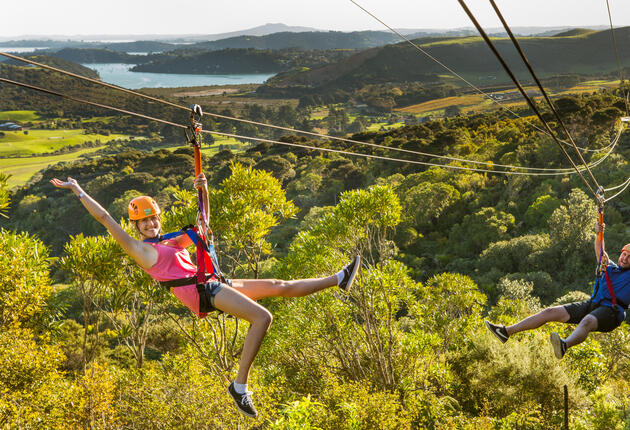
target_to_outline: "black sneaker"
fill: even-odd
[[[555,332],[552,332],[550,336],[550,341],[553,347],[554,353],[558,359],[562,359],[566,352],[567,348],[566,342]]]
[[[361,256],[356,256],[354,260],[343,268],[344,276],[342,280],[338,286],[345,291],[349,291],[353,283],[357,273],[360,266]]]
[[[228,392],[234,400],[239,411],[245,415],[251,417],[257,417],[257,410],[253,404],[252,397],[252,392],[247,391],[243,394],[237,393],[234,387],[234,381],[228,386]]]
[[[489,331],[503,343],[507,342],[509,338],[509,336],[505,327],[506,326],[501,326],[493,324],[486,320],[485,323]]]

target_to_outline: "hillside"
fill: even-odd
[[[598,203],[576,174],[510,176],[447,168],[464,166],[461,159],[526,167],[569,167],[566,158],[546,135],[534,132],[529,122],[496,112],[424,122],[383,132],[357,132],[352,138],[381,147],[283,136],[283,142],[403,158],[404,162],[263,143],[250,145],[236,154],[227,149],[202,157],[208,184],[209,220],[223,274],[235,279],[312,279],[331,276],[358,254],[362,262],[352,288],[342,289],[323,278],[315,295],[295,287],[305,282],[274,281],[259,303],[274,315],[248,381],[260,416],[246,421],[232,404],[226,386],[236,373],[250,328],[245,305],[230,314],[212,312],[202,322],[173,296],[142,271],[84,206],[91,196],[116,220],[126,220],[129,200],[140,195],[152,195],[163,210],[158,221],[166,234],[194,221],[198,207],[193,185],[193,148],[144,152],[133,150],[47,167],[30,183],[10,193],[0,177],[0,233],[0,390],[0,410],[5,428],[184,429],[223,428],[291,430],[296,429],[349,430],[475,429],[534,430],[563,428],[563,393],[569,393],[571,429],[625,429],[630,411],[630,326],[624,323],[610,333],[591,333],[585,342],[571,345],[563,360],[556,359],[549,341],[551,332],[567,337],[575,325],[553,323],[524,334],[510,333],[509,343],[501,343],[487,330],[484,320],[507,325],[555,306],[589,299],[596,260],[593,245]],[[599,152],[585,152],[586,162],[604,161],[592,172],[604,188],[622,184],[630,175],[630,132],[622,133],[618,146],[604,156],[625,101],[611,92],[600,91],[564,99],[557,106],[577,142]],[[605,204],[606,246],[613,260],[628,239],[627,216],[630,194],[627,190]],[[460,158],[450,166],[421,166],[413,161],[447,162],[393,149],[430,152]],[[51,178],[76,179],[89,198],[51,185]],[[254,287],[268,282],[234,282],[236,288],[250,294]],[[227,302],[225,286],[214,303],[221,310]],[[120,221],[129,234],[135,235],[133,224]]]
[[[47,55],[28,55],[23,57],[33,61],[50,66],[62,69],[66,71],[94,79],[99,79],[99,76],[97,72],[91,69],[71,61],[61,58],[54,57]],[[6,59],[6,57],[0,57],[6,60],[0,64],[0,67],[27,67],[32,68],[26,63],[11,59]],[[4,72],[2,76],[7,77],[7,76]]]
[[[317,67],[323,64],[335,62],[351,53],[344,51],[306,51],[289,49],[283,50],[235,49],[230,48],[217,51],[210,51],[206,50],[200,51],[191,49],[150,56],[148,63],[138,65],[130,70],[138,72],[171,73],[204,74],[237,74],[260,73],[276,73],[298,67]]]
[[[50,53],[49,55],[58,58],[77,63],[116,63],[137,64],[141,62],[147,61],[147,56],[141,55],[130,55],[124,52],[121,52],[109,49],[91,48],[65,48],[58,51]]]
[[[354,55],[337,63],[273,80],[270,84],[276,87],[349,88],[372,83],[417,81],[427,83],[437,82],[439,76],[448,73],[440,66],[407,43],[399,43],[376,48]],[[610,40],[610,31],[598,31],[563,36],[519,38],[520,43],[535,70],[542,76],[557,74],[576,73],[588,74],[613,72],[616,68],[615,56]],[[480,37],[458,38],[424,38],[415,40],[416,44],[460,74],[481,76],[478,81],[493,84],[506,81],[507,77],[496,59]],[[516,72],[522,74],[525,70],[510,40],[505,38],[493,38],[495,45]],[[630,66],[630,26],[614,31],[624,66]]]

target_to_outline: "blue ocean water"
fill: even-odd
[[[166,88],[220,85],[249,84],[253,83],[258,84],[262,83],[274,75],[272,74],[251,74],[217,75],[177,74],[134,72],[128,70],[134,65],[115,63],[109,64],[82,64],[97,71],[103,81],[130,89],[149,88]]]

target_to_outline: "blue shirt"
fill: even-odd
[[[616,264],[610,261],[607,270],[615,295],[617,299],[617,303],[625,309],[627,309],[630,304],[630,270],[621,268]],[[592,301],[597,304],[612,306],[612,298],[608,290],[608,288],[604,273],[598,279],[599,288],[593,292]]]

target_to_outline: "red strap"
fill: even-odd
[[[612,283],[608,274],[608,269],[607,267],[604,273],[605,277],[605,278],[609,293],[611,296],[612,300],[612,304],[616,307],[617,305],[617,301],[616,297]]]
[[[196,251],[197,273],[196,272],[197,280],[197,284],[203,284],[205,281],[205,260],[204,256],[205,252],[202,246],[197,242]]]

